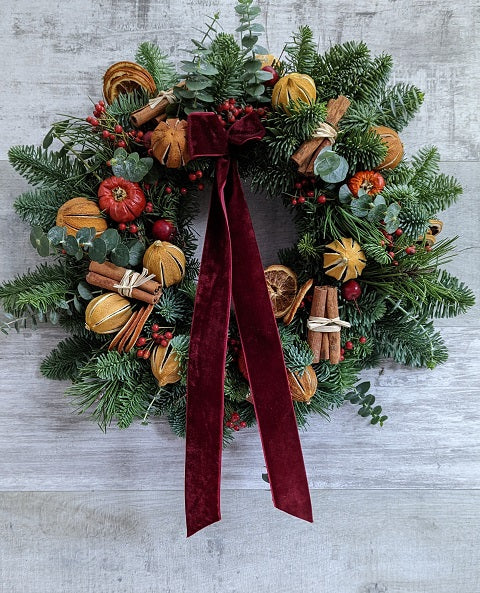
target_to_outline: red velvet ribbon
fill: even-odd
[[[215,113],[191,113],[188,118],[188,136],[190,157],[218,157],[199,276],[190,338],[187,398],[185,493],[187,537],[220,519],[220,490],[222,443],[224,416],[224,378],[230,308],[232,296],[243,349],[274,505],[281,510],[311,522],[312,512],[308,485],[292,401],[277,326],[268,294],[261,260],[235,160],[230,157],[230,148],[263,138],[265,130],[256,114],[252,113],[237,121],[226,131]]]

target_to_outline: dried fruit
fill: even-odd
[[[318,381],[314,370],[312,366],[308,365],[302,374],[295,372],[287,371],[289,385],[292,398],[295,401],[304,402],[308,402],[316,392]]]
[[[151,357],[151,369],[153,374],[157,380],[160,387],[177,382],[181,379],[179,372],[179,364],[175,353],[170,345],[165,347],[160,345],[153,350],[153,354]]]
[[[156,279],[163,286],[170,286],[179,283],[184,276],[186,263],[185,256],[182,250],[169,242],[157,240],[146,250],[143,259],[143,264],[151,274],[155,274]]]
[[[288,114],[288,104],[292,101],[301,101],[305,103],[314,103],[316,99],[316,89],[314,80],[309,76],[305,74],[295,73],[291,73],[282,77],[275,85],[272,92],[272,105],[276,108],[283,108]]]
[[[358,193],[360,189],[364,190],[368,195],[374,195],[382,191],[385,186],[385,181],[382,175],[375,171],[358,171],[348,182],[348,187],[354,196],[358,198]]]
[[[78,197],[69,200],[58,209],[56,220],[56,226],[66,227],[67,234],[75,236],[78,230],[84,227],[91,228],[95,228],[97,237],[107,229],[107,223],[96,203],[84,197]]]
[[[339,281],[345,282],[360,276],[366,264],[366,257],[360,245],[351,238],[342,238],[338,239],[325,246],[327,250],[324,255],[324,264],[325,274],[333,277]]]
[[[130,318],[132,314],[132,305],[128,299],[116,293],[110,292],[106,292],[90,301],[85,312],[85,328],[100,334],[107,334],[114,333],[120,330]]]
[[[188,151],[187,134],[188,125],[186,120],[172,119],[168,119],[164,122],[160,122],[154,131],[151,138],[151,142],[153,154],[161,164],[171,168],[178,168],[188,163],[190,159]]]
[[[138,64],[127,61],[123,61],[114,64],[108,68],[104,75],[103,84],[103,93],[108,104],[111,104],[120,94],[132,92],[140,88],[144,89],[150,94],[156,93],[156,86],[153,78],[147,70]]]
[[[296,313],[307,293],[311,288],[313,284],[313,279],[309,279],[306,283],[301,286],[290,309],[286,315],[284,316],[283,321],[288,326],[292,321]]]
[[[288,267],[281,265],[271,265],[265,271],[265,277],[268,291],[275,317],[280,318],[284,316],[289,310],[294,302],[297,291],[297,278],[295,273]]]
[[[394,169],[399,164],[403,157],[404,149],[403,144],[397,132],[390,128],[385,126],[377,126],[372,128],[381,138],[387,147],[387,153],[383,161],[375,169]]]

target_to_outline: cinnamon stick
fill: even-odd
[[[93,272],[89,272],[86,277],[86,281],[90,284],[109,291],[118,293],[120,291],[115,286],[119,282],[112,279]],[[161,295],[161,291],[156,294],[148,293],[140,288],[133,288],[132,291],[131,297],[146,303],[153,304],[157,303]]]
[[[317,157],[321,150],[328,146],[333,144],[332,139],[320,137],[310,139],[304,142],[294,154],[291,158],[298,166],[298,172],[308,176],[314,176],[314,164]],[[327,113],[326,122],[332,126],[336,127],[350,105],[350,100],[341,94],[338,98],[329,100],[327,104]]]
[[[341,350],[341,336],[340,331],[336,332],[330,332],[324,335],[328,336],[329,346],[329,358],[331,364],[337,364],[340,362]],[[338,291],[336,287],[329,286],[327,289],[326,312],[326,317],[333,319],[339,317],[338,298]]]
[[[149,304],[143,309],[140,315],[128,342],[124,348],[124,352],[128,353],[135,344],[145,324],[153,309],[153,304]]]
[[[164,98],[156,104],[153,108],[149,104],[133,112],[130,117],[130,120],[133,126],[139,127],[145,124],[153,119],[164,115],[168,106],[170,103],[167,98]],[[176,86],[178,87],[185,87],[185,82],[183,81]],[[170,92],[173,89],[169,89]]]
[[[311,348],[314,354],[313,363],[317,363],[321,360],[329,359],[329,347],[328,338],[326,333],[309,330],[308,332],[307,341]],[[327,286],[315,286],[312,302],[311,311],[311,317],[325,317],[326,310],[327,290]]]
[[[125,334],[130,335],[131,329],[135,326],[135,321],[138,316],[138,311],[135,311],[126,323],[121,329],[115,336],[112,340],[109,345],[108,350],[113,350],[122,339]]]
[[[136,311],[135,318],[132,324],[129,326],[127,331],[123,333],[121,340],[118,343],[117,351],[121,354],[124,350],[125,345],[132,335],[135,330],[139,320],[144,312],[145,308],[143,305],[139,310]]]
[[[107,261],[101,263],[90,261],[89,270],[114,280],[118,283],[123,277],[127,269]],[[151,294],[155,294],[159,290],[161,290],[161,284],[154,280],[150,280],[141,285],[141,290],[145,291]]]

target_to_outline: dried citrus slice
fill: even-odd
[[[287,325],[291,323],[296,313],[307,293],[313,285],[313,279],[309,279],[306,283],[301,286],[290,309],[283,319],[283,322]]]
[[[144,88],[149,94],[153,94],[156,90],[155,81],[148,71],[138,64],[131,62],[123,61],[112,65],[105,73],[104,78],[103,92],[107,103],[111,104],[119,94],[128,93],[140,88]]]
[[[366,264],[366,257],[360,245],[351,238],[345,238],[343,237],[332,242],[325,246],[327,250],[324,255],[324,264],[325,274],[334,277],[337,281],[345,282],[360,276]]]
[[[288,267],[281,265],[271,265],[265,271],[265,277],[268,291],[272,305],[273,311],[276,318],[281,318],[288,312],[294,301],[297,291],[297,278],[295,273]]]

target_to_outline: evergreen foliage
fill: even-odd
[[[145,68],[152,76],[155,82],[156,87],[158,91],[164,90],[169,88],[178,81],[174,66],[169,61],[167,57],[156,44],[149,42],[143,42],[139,46],[135,56],[136,62]]]

